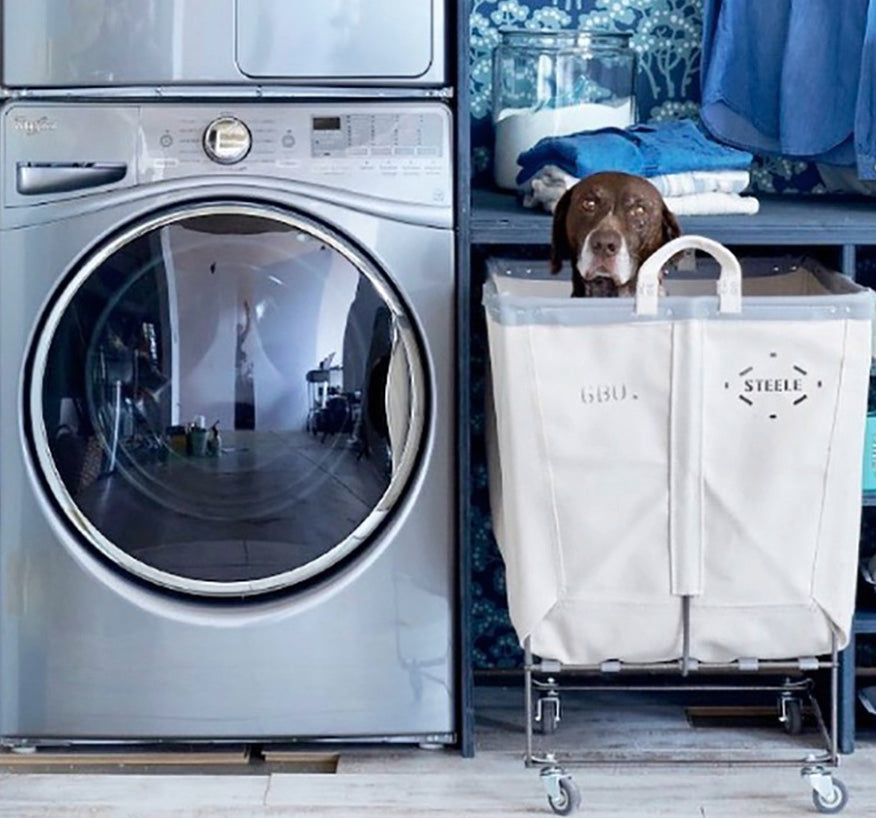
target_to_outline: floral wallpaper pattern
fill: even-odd
[[[699,89],[699,61],[702,18],[702,0],[473,0],[471,19],[471,63],[472,133],[475,186],[492,185],[491,59],[493,50],[499,41],[499,29],[508,26],[536,29],[580,28],[629,32],[639,59],[637,86],[639,118],[644,121],[697,116]],[[472,297],[472,401],[473,519],[471,524],[474,669],[518,668],[522,663],[522,653],[507,614],[504,569],[491,529],[483,433],[484,373],[487,351],[479,293]],[[752,190],[773,193],[823,192],[823,186],[815,166],[779,158],[757,158],[752,167]],[[860,258],[860,267],[876,266],[872,260]],[[869,516],[865,521],[865,531],[874,528]]]

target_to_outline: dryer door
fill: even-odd
[[[0,80],[6,88],[117,88],[135,86],[247,86],[271,84],[335,87],[341,95],[348,86],[438,87],[448,83],[446,55],[446,0],[147,0],[0,0],[1,37]]]
[[[237,62],[242,72],[252,77],[275,78],[295,77],[317,82],[356,78],[374,81],[389,78],[418,78],[426,75],[435,57],[434,33],[443,26],[443,20],[434,18],[441,8],[432,0],[371,0],[366,4],[352,3],[348,0],[266,0],[243,2],[237,1],[236,8]]]
[[[373,542],[379,527],[398,505],[416,470],[429,403],[418,335],[399,295],[374,264],[342,237],[318,223],[278,208],[244,202],[184,206],[137,224],[89,256],[49,307],[31,357],[30,392],[33,453],[61,516],[83,541],[124,571],[162,587],[193,595],[239,597],[293,589],[335,570]]]

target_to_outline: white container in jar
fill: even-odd
[[[625,33],[568,30],[550,31],[507,29],[501,32],[502,38],[493,55],[494,180],[499,188],[515,189],[519,155],[545,137],[560,136],[607,127],[623,128],[634,124],[636,116],[635,94],[636,56],[630,45],[630,35]]]

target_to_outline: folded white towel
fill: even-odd
[[[677,215],[742,214],[753,214],[759,211],[759,201],[752,196],[742,196],[738,193],[746,187],[750,180],[749,171],[694,171],[649,177],[660,192],[670,210]],[[524,206],[532,208],[540,207],[553,214],[560,197],[579,180],[555,165],[545,165],[522,188]]]
[[[746,170],[736,170],[729,169],[712,171],[692,171],[652,176],[647,178],[657,188],[664,197],[713,192],[734,193],[740,193],[747,188],[750,183],[750,172]]]
[[[669,209],[676,215],[680,216],[693,215],[728,215],[733,214],[752,215],[757,213],[759,209],[759,200],[751,196],[743,196],[737,193],[708,192],[679,196],[670,196],[664,197],[664,201]]]

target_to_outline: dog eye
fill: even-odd
[[[645,207],[641,204],[637,204],[630,207],[629,212],[631,216],[638,217],[645,215],[647,211]]]
[[[583,200],[581,204],[582,209],[586,211],[591,212],[595,210],[597,206],[596,200],[592,198],[588,198]]]

